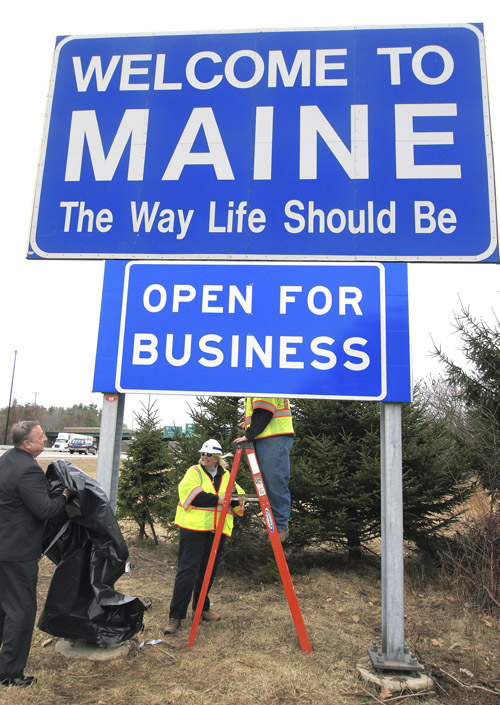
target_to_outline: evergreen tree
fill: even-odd
[[[136,522],[139,528],[139,535],[142,540],[148,535],[145,527],[149,527],[154,543],[158,543],[154,522],[160,522],[164,519],[163,514],[166,496],[172,492],[172,487],[175,481],[171,471],[173,459],[169,446],[163,439],[163,430],[158,419],[158,414],[154,403],[146,405],[142,404],[142,413],[135,413],[137,429],[127,451],[127,458],[123,461],[119,481],[117,504],[117,517],[121,519],[130,519]]]
[[[297,549],[312,545],[347,550],[351,557],[358,557],[362,547],[380,535],[380,406],[372,402],[348,402],[298,399],[293,402],[294,424],[296,433],[292,454],[292,469],[290,485],[292,496],[291,532],[287,546]],[[432,546],[440,530],[452,520],[454,511],[471,490],[467,463],[457,439],[450,432],[446,418],[428,413],[423,395],[416,389],[414,402],[403,406],[403,457],[404,525],[405,536],[422,546]],[[174,450],[175,459],[171,476],[180,479],[189,465],[198,462],[200,445],[211,436],[220,441],[225,453],[234,453],[234,438],[241,434],[242,406],[238,399],[223,397],[200,398],[191,413],[196,436],[181,439]],[[248,505],[244,518],[236,520],[232,540],[227,542],[222,563],[231,569],[253,571],[259,578],[274,562],[269,542],[257,537],[263,527],[259,503]],[[248,492],[254,493],[254,484],[243,453],[237,481]],[[177,500],[172,498],[173,509]]]
[[[443,531],[455,521],[462,505],[475,489],[475,484],[468,454],[464,452],[464,444],[451,427],[448,417],[429,416],[425,400],[418,385],[414,391],[414,403],[403,405],[403,489],[404,529],[405,537],[423,548],[436,549]]]
[[[497,317],[493,326],[487,325],[484,320],[473,317],[469,309],[463,306],[461,313],[455,316],[455,328],[462,341],[467,364],[463,367],[456,364],[439,349],[434,352],[445,365],[445,378],[449,385],[452,403],[448,404],[448,413],[454,432],[464,445],[464,455],[468,460],[472,470],[486,493],[479,496],[474,511],[464,516],[459,530],[449,539],[447,550],[443,552],[443,565],[454,589],[459,581],[459,596],[482,611],[498,611],[500,601],[500,410],[500,322]],[[481,502],[484,496],[487,502]]]
[[[194,432],[201,439],[216,438],[227,452],[234,451],[233,439],[240,434],[240,425],[243,420],[243,407],[240,399],[236,397],[223,396],[219,397],[196,397],[197,404],[194,408],[190,407],[190,414],[194,427]]]
[[[351,557],[358,555],[361,545],[380,534],[380,494],[379,429],[378,406],[372,403],[295,399],[293,405],[295,438],[291,456],[291,484],[292,504],[290,540],[294,547],[313,545],[347,547]]]
[[[484,320],[473,317],[469,308],[463,307],[461,312],[455,316],[455,330],[461,339],[463,346],[463,353],[470,364],[468,370],[455,363],[445,354],[441,348],[436,348],[435,354],[445,366],[445,378],[460,395],[468,406],[489,410],[500,422],[500,321],[495,319],[496,325],[491,327]]]
[[[468,456],[472,469],[490,498],[492,514],[496,505],[500,500],[500,322],[496,317],[494,326],[489,326],[481,319],[474,318],[468,308],[463,307],[461,313],[455,316],[455,329],[462,341],[464,354],[469,363],[465,369],[448,358],[441,349],[436,348],[435,353],[445,366],[445,379],[449,383],[454,399],[460,400],[460,415],[449,405],[450,413],[456,433],[465,444],[465,452]]]
[[[294,423],[296,434],[292,455],[292,474],[291,478],[292,508],[290,540],[295,547],[310,545],[346,547],[351,558],[359,556],[361,546],[380,535],[380,408],[372,402],[349,402],[299,399],[294,401]],[[459,454],[459,447],[443,421],[427,416],[417,392],[415,402],[403,406],[403,491],[405,536],[422,545],[430,545],[440,529],[453,519],[453,510],[464,500],[470,490],[467,469]]]

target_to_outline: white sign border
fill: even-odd
[[[133,266],[144,265],[184,266],[185,265],[204,266],[203,262],[195,260],[188,262],[143,261],[139,262],[135,261],[128,262],[125,268],[120,319],[119,341],[117,357],[115,384],[117,391],[124,393],[149,394],[163,394],[213,396],[232,396],[236,397],[249,396],[283,396],[282,390],[278,391],[257,389],[235,392],[180,390],[165,390],[147,389],[141,390],[126,388],[121,385],[121,379],[124,339],[130,270]],[[385,269],[382,263],[376,262],[303,262],[301,266],[308,267],[326,266],[333,267],[376,267],[379,271],[380,293],[380,324],[381,346],[380,373],[381,391],[379,395],[331,395],[289,394],[290,398],[309,398],[362,401],[381,401],[387,396],[387,347],[386,324],[386,286]],[[211,263],[224,266],[256,266],[251,262],[228,262],[223,260]],[[297,266],[296,262],[264,262],[260,266]]]
[[[37,256],[43,259],[98,260],[104,259],[174,261],[204,261],[225,260],[234,262],[249,261],[333,262],[452,262],[459,263],[486,262],[499,248],[496,209],[496,199],[491,126],[490,122],[484,35],[477,26],[471,23],[417,25],[396,25],[333,27],[251,29],[202,31],[100,34],[90,35],[71,35],[62,39],[56,46],[50,81],[34,198],[32,219],[27,256]],[[126,253],[49,253],[38,247],[36,240],[39,207],[57,69],[60,50],[69,42],[75,40],[92,39],[204,35],[246,34],[300,32],[318,32],[417,29],[445,29],[462,28],[471,30],[478,38],[481,72],[481,81],[488,183],[490,221],[490,244],[484,252],[471,256],[452,256],[366,255],[358,258],[354,255],[305,255],[203,254],[197,255]]]

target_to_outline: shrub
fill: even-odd
[[[154,403],[147,406],[143,405],[143,414],[136,414],[137,429],[130,445],[120,473],[117,503],[117,518],[122,519],[130,519],[136,522],[139,528],[139,536],[141,540],[147,537],[146,527],[149,527],[154,543],[158,543],[155,527],[156,522],[161,521],[164,511],[165,497],[172,493],[172,481],[170,468],[172,464],[171,452],[168,446],[163,440],[163,430],[158,419]]]
[[[480,611],[492,613],[500,609],[500,511],[497,506],[491,504],[486,496],[477,494],[471,509],[462,517],[460,529],[448,540],[446,550],[441,554],[446,584],[461,599]]]

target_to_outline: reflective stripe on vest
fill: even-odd
[[[265,398],[245,397],[245,428],[249,427],[254,409],[264,409],[272,412],[273,416],[266,428],[255,438],[259,439],[277,435],[290,435],[294,433],[292,417],[289,400],[285,398]]]
[[[216,529],[222,506],[212,507],[197,507],[192,505],[193,499],[201,492],[217,493],[211,478],[199,465],[189,467],[179,485],[179,502],[177,506],[174,524],[180,527],[197,531],[212,531]],[[231,536],[233,525],[233,514],[243,515],[242,507],[228,507],[223,529],[224,534]],[[224,469],[219,489],[219,494],[223,495],[228,485],[230,473]],[[235,490],[239,493],[243,493],[243,489],[235,483]]]

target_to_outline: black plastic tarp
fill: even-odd
[[[114,583],[126,572],[129,554],[119,526],[106,494],[98,482],[68,461],[58,460],[51,462],[47,471],[51,495],[57,495],[66,487],[74,494],[66,508],[66,515],[61,515],[47,524],[44,539],[44,552],[57,566],[50,584],[44,608],[39,619],[38,627],[49,634],[75,641],[81,641],[102,646],[120,644],[135,635],[142,627],[145,606],[138,598],[124,595],[114,590]]]

